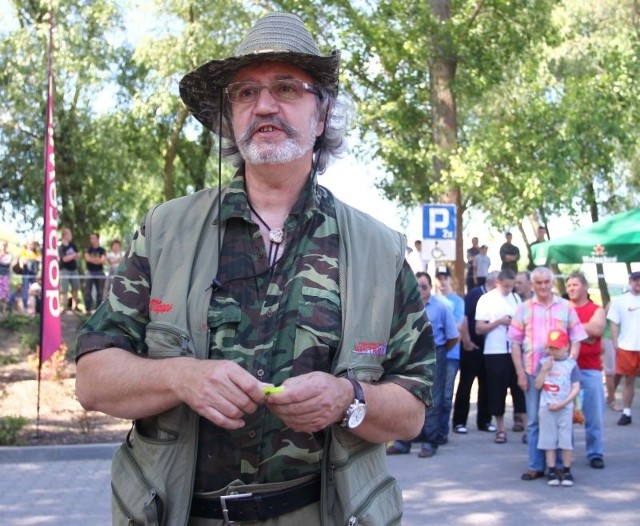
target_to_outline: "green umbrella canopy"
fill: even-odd
[[[640,209],[636,209],[617,214],[597,222],[585,228],[577,230],[566,236],[531,246],[534,264],[538,266],[554,263],[605,263],[628,262],[640,262]]]

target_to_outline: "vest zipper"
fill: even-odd
[[[395,479],[389,475],[376,487],[354,512],[349,519],[346,526],[353,526],[358,524],[360,514],[361,514],[370,506],[372,501],[382,492],[395,483]],[[402,516],[392,518],[390,522],[386,523],[385,526],[395,524]],[[355,517],[355,522],[352,521]]]
[[[144,487],[148,491],[148,495],[147,499],[144,503],[144,511],[147,524],[160,524],[162,521],[162,516],[163,500],[154,486],[150,483],[126,446],[123,450],[129,462],[134,469],[134,471],[138,480]],[[153,505],[155,501],[157,505]]]
[[[128,520],[128,526],[144,526],[143,523],[138,521],[133,518],[133,515],[124,503],[117,492],[115,488],[112,483],[112,493],[115,500],[122,513],[125,515]]]

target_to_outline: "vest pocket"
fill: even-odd
[[[148,356],[152,358],[165,358],[181,356],[193,356],[193,349],[190,347],[191,339],[187,331],[173,325],[163,322],[152,321],[146,327],[145,343],[148,349]]]
[[[116,452],[113,459],[112,468],[113,521],[114,524],[134,524],[160,526],[164,524],[164,503],[165,499],[157,488],[151,483],[149,475],[141,468],[139,462],[135,459],[130,446],[125,443]]]
[[[371,444],[336,426],[332,426],[328,465],[329,469],[327,489],[333,503],[332,515],[336,525],[385,526],[397,525],[401,524],[402,508],[402,492],[396,480],[388,473],[384,446],[379,444]]]

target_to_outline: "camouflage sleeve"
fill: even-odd
[[[113,279],[111,290],[105,301],[101,304],[94,314],[82,327],[78,336],[76,351],[76,360],[85,353],[112,347],[116,347],[140,354],[146,354],[145,329],[149,319],[150,269],[145,247],[144,226],[140,226],[135,232],[130,246]]]
[[[431,393],[435,367],[435,347],[431,323],[428,321],[415,277],[406,260],[396,282],[394,312],[390,340],[388,345],[389,357],[384,363],[385,371],[381,381],[395,383],[405,388],[430,406],[432,402]]]

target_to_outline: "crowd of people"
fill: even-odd
[[[85,312],[90,315],[102,301],[108,291],[111,280],[124,255],[120,240],[111,240],[109,252],[100,245],[99,233],[92,233],[85,249],[81,252],[74,242],[71,228],[62,228],[58,248],[60,279],[60,302],[63,310],[70,312],[83,312],[78,300],[83,299]],[[3,239],[0,243],[0,313],[5,314],[10,311],[33,315],[40,312],[42,285],[41,269],[42,259],[41,247],[38,242],[32,239],[24,243],[21,249],[14,253],[10,250],[8,241]]]
[[[572,426],[574,420],[585,425],[587,462],[594,469],[604,469],[604,411],[607,406],[621,414],[617,423],[623,427],[632,423],[631,409],[636,376],[640,371],[640,271],[629,274],[629,289],[604,308],[591,301],[587,279],[581,272],[570,273],[565,282],[566,294],[562,297],[554,291],[555,276],[548,267],[535,267],[530,261],[526,271],[518,271],[519,251],[509,234],[500,249],[500,271],[492,271],[486,248],[475,236],[467,252],[466,293],[464,299],[452,292],[448,267],[436,266],[437,294],[431,295],[431,277],[421,269],[416,273],[426,311],[433,327],[438,361],[434,380],[433,407],[427,408],[424,429],[413,441],[422,444],[418,457],[433,457],[439,445],[447,444],[449,430],[462,435],[469,433],[467,424],[473,383],[477,382],[477,430],[492,432],[494,443],[503,444],[508,441],[508,427],[505,422],[508,394],[513,410],[511,432],[522,433],[522,440],[528,447],[528,465],[521,478],[526,481],[546,477],[549,485],[572,486],[574,481],[571,469],[573,443]],[[408,454],[412,441],[396,441],[387,447],[387,454]],[[456,326],[456,305],[459,299],[464,305],[464,320]],[[622,407],[617,404],[615,391],[622,381]],[[536,242],[543,242],[546,230],[540,226]],[[459,370],[456,396],[451,387]],[[462,342],[462,352],[456,352],[456,342]]]

